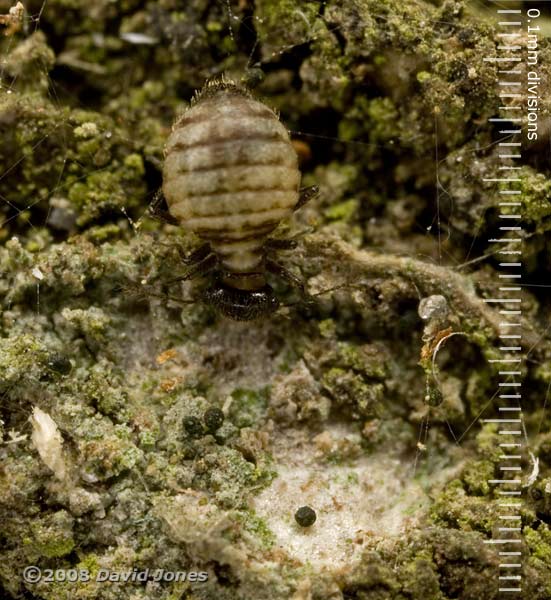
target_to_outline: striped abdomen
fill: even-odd
[[[208,242],[219,257],[221,266],[230,273],[251,273],[262,269],[263,252],[262,247],[267,237],[277,226],[280,221],[291,213],[297,202],[300,179],[296,153],[290,142],[288,133],[274,112],[236,87],[226,85],[210,90],[192,106],[174,126],[167,143],[163,180],[163,189],[171,214],[179,220],[184,228],[193,232]]]

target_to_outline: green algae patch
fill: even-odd
[[[38,554],[47,558],[57,558],[62,557],[70,553],[75,546],[72,530],[73,528],[73,520],[68,512],[62,510],[51,514],[41,519],[31,527],[32,535],[32,539],[28,539],[28,544],[32,547],[32,551],[36,551]]]
[[[144,600],[152,595],[161,600],[476,600],[492,596],[501,561],[491,540],[498,526],[497,489],[487,481],[501,477],[498,425],[478,421],[491,416],[498,379],[502,315],[487,300],[494,297],[500,260],[489,240],[516,207],[499,205],[507,186],[491,180],[499,166],[500,125],[488,123],[499,105],[498,65],[481,59],[493,55],[499,42],[488,11],[457,0],[398,0],[210,2],[85,2],[81,0],[51,0],[25,5],[26,12],[1,36],[0,165],[0,596],[46,600]],[[207,80],[223,76],[259,85],[251,92],[277,110],[299,153],[304,185],[318,185],[321,191],[275,233],[297,240],[296,248],[278,253],[277,260],[305,283],[305,294],[294,293],[274,274],[268,274],[282,307],[269,319],[237,324],[217,316],[199,300],[211,277],[171,282],[188,271],[180,256],[193,250],[198,240],[148,210],[162,183],[163,149],[172,124]],[[550,423],[543,404],[551,378],[547,288],[523,287],[522,341],[531,352],[523,368],[523,415],[533,457],[522,457],[523,594],[534,600],[551,597],[549,520],[551,516]],[[526,145],[518,172],[525,228],[521,233],[526,283],[540,285],[549,274],[550,175],[544,152],[550,133],[542,126],[539,144]],[[61,438],[67,476],[60,478],[47,466],[33,441],[31,415],[36,408],[47,414]],[[144,567],[174,572],[207,570],[208,582],[99,583],[93,580],[100,569],[127,571]],[[88,570],[92,581],[29,584],[20,575],[29,563],[44,568]],[[447,315],[425,319],[419,310],[421,300],[443,297]],[[293,518],[298,508],[308,505],[317,513],[316,523],[302,529]],[[549,40],[541,38],[540,63],[546,77],[551,59]],[[541,124],[548,117],[549,91],[541,85]],[[216,428],[204,422],[208,409],[219,410]],[[7,15],[15,3],[3,3],[0,13]],[[500,249],[516,251],[513,241]]]
[[[230,417],[237,427],[248,427],[253,426],[263,420],[265,416],[267,407],[269,391],[266,387],[260,390],[237,389],[232,392],[232,402],[229,410]]]

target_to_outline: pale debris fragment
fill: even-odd
[[[22,434],[13,429],[12,429],[8,431],[9,440],[4,443],[9,444],[14,444],[23,441],[27,439],[27,434]]]
[[[533,485],[536,481],[538,477],[539,473],[539,458],[535,457],[535,456],[530,450],[529,453],[532,464],[532,471],[529,476],[526,483],[522,487],[529,487]]]
[[[54,473],[57,478],[61,480],[65,478],[66,468],[62,445],[63,441],[58,428],[54,420],[46,413],[39,408],[35,406],[30,419],[33,428],[33,432],[31,438],[34,445],[43,461]]]
[[[41,270],[37,267],[34,267],[31,273],[34,277],[38,280],[40,281],[44,279],[44,275]]]
[[[146,34],[135,32],[126,32],[120,34],[120,38],[130,43],[140,45],[153,45],[159,42],[158,38],[153,37]]]
[[[22,2],[17,2],[17,4],[9,9],[9,14],[0,14],[0,25],[6,26],[4,33],[5,36],[9,36],[21,30],[24,20],[25,8]]]

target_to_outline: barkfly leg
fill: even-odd
[[[176,248],[183,263],[188,266],[192,266],[200,263],[212,254],[212,250],[209,243],[205,243],[200,246],[188,254],[179,246]]]
[[[268,238],[264,244],[264,248],[268,251],[281,251],[292,250],[296,248],[298,244],[297,239],[284,239]]]
[[[314,185],[307,187],[301,188],[299,191],[299,197],[298,201],[293,210],[296,211],[303,207],[307,203],[314,198],[318,196],[319,192],[319,186]]]
[[[202,259],[196,260],[192,267],[183,275],[167,280],[158,282],[162,285],[169,286],[175,283],[185,281],[204,276],[213,271],[218,267],[218,258],[213,254],[209,253]]]
[[[289,284],[293,287],[299,290],[302,296],[306,296],[304,284],[300,279],[280,264],[268,257],[267,257],[265,262],[266,270],[271,273],[278,276]]]
[[[180,225],[179,221],[174,217],[163,206],[166,202],[163,194],[160,188],[156,193],[152,201],[148,207],[148,212],[151,217],[159,221],[172,225]]]

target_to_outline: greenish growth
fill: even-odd
[[[381,404],[383,397],[384,388],[382,384],[370,384],[364,381],[360,375],[352,373],[341,368],[335,367],[330,369],[324,374],[322,382],[323,387],[335,402],[338,405],[351,407],[352,413],[356,418],[363,417],[376,417],[381,410]]]
[[[73,536],[73,529],[74,523],[73,519],[67,511],[60,510],[40,519],[31,526],[32,538],[25,541],[29,546],[30,554],[35,552],[39,555],[48,558],[57,558],[62,557],[70,553],[76,545]]]
[[[344,202],[330,207],[326,210],[324,214],[328,219],[338,221],[342,220],[346,221],[350,220],[358,209],[358,203],[355,199],[351,199]]]
[[[205,432],[200,420],[196,417],[192,416],[187,416],[189,417],[185,417],[183,422],[184,428],[188,436],[193,439],[197,439],[203,436]]]
[[[490,540],[499,522],[490,478],[498,478],[502,437],[494,424],[477,422],[491,416],[498,378],[503,316],[493,303],[500,260],[490,239],[517,207],[501,205],[506,183],[492,181],[503,164],[498,143],[501,125],[488,122],[500,104],[499,65],[482,59],[496,53],[495,14],[478,3],[444,0],[275,1],[237,2],[87,2],[77,0],[25,3],[26,12],[11,23],[8,17],[16,2],[0,2],[3,19],[0,119],[0,596],[46,600],[144,600],[152,594],[162,600],[326,600],[446,600],[490,597],[500,561]],[[188,271],[180,257],[198,244],[192,234],[148,216],[148,206],[162,184],[163,150],[171,126],[206,80],[222,75],[259,84],[252,92],[278,111],[299,153],[304,185],[320,185],[320,194],[281,225],[275,236],[297,238],[297,248],[277,258],[303,281],[310,297],[295,305],[284,284],[275,286],[283,308],[268,319],[238,324],[217,317],[196,299],[204,280],[167,283]],[[522,287],[521,343],[530,355],[523,368],[523,419],[535,458],[522,456],[523,485],[538,461],[538,477],[526,487],[520,512],[525,554],[523,594],[531,600],[551,598],[549,519],[551,515],[551,419],[543,404],[551,379],[547,288]],[[523,199],[523,282],[540,285],[549,278],[550,174],[544,150],[549,144],[549,87],[540,85],[539,141],[525,144],[515,184]],[[136,567],[171,571],[208,570],[209,582],[29,584],[20,575],[30,563],[45,568],[131,571]],[[29,418],[35,406],[49,416],[62,442],[67,478],[57,477],[41,457]],[[356,524],[354,510],[381,506],[382,533]],[[429,322],[418,312],[421,299],[443,297],[447,316]],[[316,510],[317,523],[301,529],[293,515],[303,505]],[[542,34],[539,47],[542,83],[551,62],[551,44]],[[255,503],[268,496],[265,514]],[[549,18],[541,16],[542,32],[549,30]],[[515,241],[499,247],[516,252]]]
[[[263,388],[259,390],[237,389],[232,392],[232,401],[229,410],[229,417],[236,426],[240,428],[254,426],[260,423],[265,417],[267,407],[269,392],[269,388]]]
[[[479,531],[490,536],[497,517],[495,510],[489,510],[487,502],[481,497],[474,495],[470,485],[458,480],[454,480],[447,485],[445,490],[438,495],[431,510],[432,519],[436,524],[466,531]],[[477,466],[473,464],[473,470]]]
[[[276,540],[274,534],[268,526],[265,520],[260,517],[252,511],[241,512],[237,514],[237,522],[241,524],[242,529],[245,533],[245,534],[253,536],[256,540],[260,548],[264,550],[268,550],[274,546]]]

